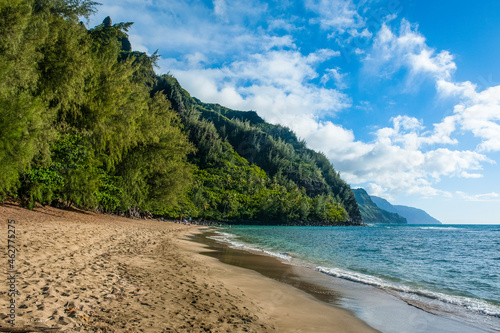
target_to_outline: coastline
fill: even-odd
[[[214,251],[204,244],[194,240],[199,234],[183,241],[182,248],[201,260],[210,267],[209,276],[214,279],[222,282],[224,286],[235,293],[240,293],[251,300],[264,310],[267,319],[271,320],[277,332],[365,332],[378,332],[345,309],[338,308],[327,304],[326,300],[330,300],[336,296],[325,294],[318,290],[317,299],[303,290],[289,284],[284,279],[282,283],[271,277],[246,266],[238,266],[234,261],[230,264],[221,262],[217,257],[210,254]],[[290,266],[285,267],[272,257],[262,256],[256,256],[254,264],[277,274],[293,274],[287,271]],[[248,252],[243,252],[244,261],[248,262],[252,255]]]
[[[336,277],[317,270],[308,265],[293,263],[289,253],[268,252],[248,244],[242,246],[238,241],[236,247],[225,241],[221,241],[218,232],[208,232],[193,237],[194,240],[205,245],[209,250],[202,253],[227,264],[253,270],[269,278],[288,284],[333,307],[347,310],[372,328],[387,333],[405,332],[410,333],[436,332],[449,333],[464,332],[477,333],[498,331],[485,326],[477,327],[469,322],[465,322],[459,318],[451,318],[449,313],[436,311],[433,305],[421,304],[403,299],[387,290],[373,286]]]
[[[1,236],[8,236],[8,219],[15,219],[16,245],[15,267],[16,271],[15,289],[20,292],[14,295],[15,305],[15,327],[57,327],[59,332],[253,332],[374,332],[376,331],[347,311],[330,306],[293,287],[265,277],[254,271],[225,264],[199,253],[208,251],[203,246],[188,239],[189,235],[200,232],[200,227],[148,220],[136,220],[76,210],[66,210],[37,206],[33,212],[11,203],[2,203],[0,207]],[[0,329],[11,327],[7,308],[12,299],[6,282],[0,284]],[[7,253],[7,237],[0,237],[0,253]],[[2,267],[0,277],[1,281],[7,280],[6,270]],[[7,257],[4,262],[7,269]]]

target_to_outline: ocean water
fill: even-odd
[[[213,238],[238,248],[265,253],[279,258],[292,264],[309,267],[334,278],[339,278],[374,287],[383,291],[427,312],[461,321],[488,331],[495,332],[500,331],[500,225],[407,225],[403,226],[387,225],[373,225],[365,227],[306,227],[238,226],[221,230]]]

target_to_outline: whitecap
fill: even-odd
[[[406,285],[393,283],[383,279],[374,276],[337,268],[323,267],[319,266],[315,269],[321,272],[335,277],[369,285],[388,291],[396,292],[399,297],[404,300],[410,300],[418,296],[426,298],[430,300],[437,300],[447,304],[459,306],[473,312],[495,317],[500,318],[500,306],[492,304],[486,301],[462,296],[450,295],[419,288],[413,288]]]
[[[258,252],[266,254],[270,256],[279,258],[283,260],[288,261],[292,260],[293,254],[286,252],[278,252],[272,251],[265,249],[239,241],[237,241],[238,237],[237,235],[216,231],[216,235],[207,237],[210,239],[225,243],[232,248],[242,249],[247,251]]]
[[[449,231],[464,230],[464,228],[450,227],[419,227],[419,229],[428,230],[444,230]]]

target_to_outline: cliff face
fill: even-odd
[[[398,214],[399,213],[392,212],[382,209],[373,202],[371,198],[365,190],[360,188],[353,190],[355,196],[359,207],[362,218],[365,223],[391,223],[406,224],[407,220],[403,217]]]
[[[393,205],[386,200],[382,198],[374,196],[370,196],[373,202],[380,208],[390,212],[396,213],[402,216],[408,220],[408,224],[442,224],[440,221],[431,216],[426,212],[424,210],[412,207],[400,205]]]

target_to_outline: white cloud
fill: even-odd
[[[391,201],[393,198],[388,192],[389,189],[382,186],[378,184],[373,183],[365,184],[365,188],[368,193],[372,196],[376,196],[381,197],[389,201]]]
[[[379,75],[383,77],[390,77],[401,69],[406,68],[409,72],[408,80],[412,80],[418,75],[422,74],[438,79],[449,79],[456,69],[453,57],[448,51],[442,51],[438,53],[433,49],[426,45],[425,37],[419,33],[416,26],[412,26],[407,20],[403,19],[400,26],[399,35],[394,34],[388,26],[384,23],[375,38],[372,48],[364,60],[366,71],[374,75]]]
[[[456,98],[460,102],[455,106],[453,115],[445,117],[441,122],[434,124],[433,131],[425,131],[421,121],[407,116],[393,117],[393,127],[379,129],[376,133],[376,140],[373,151],[382,156],[394,166],[400,165],[409,155],[414,157],[402,173],[394,167],[388,167],[381,170],[377,170],[377,174],[357,172],[357,181],[374,181],[391,191],[402,189],[406,186],[414,186],[407,193],[420,189],[422,193],[433,193],[431,185],[437,183],[442,177],[481,178],[482,163],[494,163],[483,153],[500,151],[500,86],[489,88],[481,92],[477,92],[477,86],[469,82],[452,82],[452,74],[457,70],[452,55],[446,51],[439,52],[427,46],[425,38],[418,32],[416,26],[412,26],[406,20],[402,20],[400,29],[398,34],[393,33],[388,26],[384,24],[375,38],[373,46],[365,59],[365,71],[384,77],[390,77],[402,69],[406,69],[408,82],[412,82],[417,77],[425,76],[435,80],[437,92],[441,98]],[[443,147],[426,151],[431,145],[458,145],[458,140],[452,136],[462,133],[469,132],[481,140],[475,150],[451,150]],[[397,175],[400,181],[394,180],[390,175],[386,175],[387,170]]]
[[[448,125],[448,119],[434,126],[433,131],[426,131],[423,125],[417,119],[405,116],[400,116],[392,119],[393,126],[380,129],[374,134],[376,138],[373,142],[367,143],[356,140],[353,132],[330,122],[319,122],[316,127],[310,127],[310,134],[305,136],[309,146],[324,152],[333,162],[335,167],[342,172],[343,178],[351,184],[362,184],[369,189],[370,193],[387,196],[401,194],[414,194],[426,196],[443,195],[447,196],[451,194],[435,188],[443,177],[477,178],[483,176],[476,171],[482,171],[482,163],[494,163],[483,154],[472,151],[451,150],[446,148],[439,148],[432,150],[426,150],[421,148],[439,141],[448,141],[448,135],[445,140],[440,139],[444,128]]]
[[[374,35],[366,28],[360,31],[356,29],[349,29],[348,32],[351,37],[359,37],[366,38],[370,38]]]
[[[422,167],[429,175],[437,179],[444,175],[449,176],[460,177],[465,175],[465,177],[470,176],[466,171],[469,170],[482,170],[482,162],[492,162],[485,155],[471,151],[454,151],[444,148],[440,148],[426,153],[425,154],[425,161]]]
[[[143,40],[141,36],[136,34],[130,34],[129,37],[129,41],[130,41],[134,51],[145,52],[143,53],[151,54],[146,46],[144,45]]]
[[[479,173],[470,173],[463,171],[460,173],[460,177],[463,178],[468,178],[472,179],[483,178],[483,175]]]
[[[429,145],[434,144],[450,144],[454,145],[458,144],[458,140],[451,137],[452,133],[456,130],[456,117],[452,116],[445,117],[440,123],[434,124],[434,131],[430,135],[421,138],[421,143]]]
[[[477,86],[469,82],[454,83],[443,80],[439,80],[437,83],[438,90],[441,95],[447,97],[457,97],[461,102],[454,107],[454,115],[448,118],[464,131],[468,131],[481,140],[476,149],[481,152],[493,152],[500,151],[500,86],[491,87],[481,92],[476,92]]]
[[[271,31],[276,30],[284,30],[288,32],[289,33],[300,30],[305,29],[302,25],[303,18],[295,17],[285,19],[283,18],[277,18],[273,17],[268,19],[268,26]]]
[[[138,24],[143,27],[144,45],[157,45],[176,50],[170,58],[161,58],[159,64],[162,72],[172,72],[191,94],[207,102],[216,102],[235,109],[256,110],[268,121],[293,126],[299,136],[309,133],[308,129],[316,124],[318,117],[333,113],[350,106],[350,99],[341,92],[312,84],[314,80],[322,78],[317,69],[320,64],[339,56],[340,52],[329,49],[320,49],[308,54],[302,54],[291,35],[272,33],[273,29],[297,30],[293,24],[298,18],[271,18],[270,14],[263,15],[268,6],[266,2],[254,0],[232,2],[221,0],[213,0],[213,7],[208,7],[198,4],[192,6],[182,1],[173,0],[166,3],[158,4],[154,16],[139,17]],[[342,79],[344,75],[337,68],[335,73],[330,73],[338,88],[345,85]],[[140,6],[144,6],[137,0],[130,0]],[[254,22],[249,27],[248,22]]]
[[[359,48],[356,48],[354,52],[355,54],[359,56],[360,55],[365,54],[366,51]]]
[[[340,34],[342,34],[349,30],[350,35],[356,34],[355,35],[369,34],[369,32],[364,30],[365,23],[363,18],[359,15],[355,6],[351,0],[308,0],[305,2],[306,8],[316,13],[319,16],[311,21],[314,23],[319,23],[323,30],[332,30],[331,37]],[[361,28],[361,32],[357,31]]]
[[[199,68],[202,64],[207,62],[208,60],[208,58],[203,54],[199,52],[194,52],[196,53],[186,55],[186,60],[188,64],[191,68]]]
[[[365,70],[370,71],[374,74],[389,77],[402,68],[408,68],[410,82],[417,75],[427,75],[435,80],[438,94],[443,98],[457,98],[461,102],[454,107],[454,116],[448,116],[440,123],[435,125],[435,130],[433,136],[419,137],[413,133],[405,134],[394,140],[404,141],[410,143],[412,139],[417,146],[426,143],[456,144],[458,140],[451,138],[452,133],[458,129],[472,133],[481,140],[476,150],[480,152],[489,152],[500,151],[500,86],[491,87],[481,92],[477,92],[477,85],[470,82],[453,82],[451,78],[456,69],[456,65],[451,54],[446,51],[437,52],[428,46],[424,37],[417,31],[417,27],[402,19],[399,35],[394,34],[387,25],[383,25],[376,37],[372,50],[365,59]]]
[[[425,146],[436,144],[458,144],[457,140],[452,138],[451,136],[456,127],[456,117],[453,116],[447,117],[439,123],[434,124],[434,128],[433,131],[424,131],[425,129],[421,121],[413,117],[400,115],[391,119],[393,123],[393,127],[389,128],[388,127],[380,129],[375,133],[378,141],[400,144],[404,147],[410,149],[419,149]]]
[[[104,5],[98,7],[99,12],[90,22],[91,26],[100,24],[105,16],[110,15],[114,22],[127,21],[135,22],[130,31],[131,36],[140,32],[142,46],[148,46],[152,51],[156,49],[172,51],[180,55],[186,55],[197,51],[202,52],[208,57],[225,57],[241,53],[256,53],[264,43],[269,47],[286,44],[290,45],[290,37],[284,37],[281,41],[266,34],[264,30],[257,28],[262,24],[266,23],[268,5],[265,1],[255,0],[235,1],[213,0],[212,6],[202,2],[177,0],[161,1],[124,0],[106,0]],[[249,26],[248,22],[252,22],[253,26]]]
[[[339,67],[331,69],[327,69],[325,74],[322,76],[321,81],[322,84],[326,84],[328,81],[333,80],[335,85],[338,89],[346,89],[348,86],[345,79],[347,75],[347,73],[341,73]]]
[[[468,201],[500,201],[500,194],[494,192],[482,194],[470,195],[461,191],[457,191],[456,194],[463,199],[467,200]]]
[[[389,126],[375,130],[372,142],[363,142],[356,138],[354,132],[325,119],[325,115],[349,108],[352,103],[350,97],[340,90],[346,88],[347,74],[335,61],[340,52],[325,48],[305,55],[301,49],[304,45],[294,38],[294,34],[307,24],[306,20],[269,15],[267,2],[254,0],[242,1],[213,0],[213,6],[177,0],[155,3],[155,13],[145,10],[146,2],[135,0],[110,0],[100,10],[118,21],[127,14],[127,8],[138,8],[133,20],[142,28],[140,36],[132,29],[130,35],[135,49],[145,50],[149,44],[168,51],[169,57],[159,60],[164,72],[172,72],[191,94],[206,102],[215,102],[234,109],[255,110],[268,121],[289,126],[314,149],[321,150],[330,158],[345,180],[353,184],[363,184],[371,193],[385,197],[402,193],[428,196],[449,194],[436,188],[443,177],[452,177],[472,179],[482,177],[482,165],[491,162],[484,153],[500,150],[500,87],[495,87],[479,92],[472,82],[455,83],[452,79],[456,66],[452,55],[446,51],[438,51],[428,46],[425,38],[416,27],[403,19],[397,32],[392,32],[386,21],[395,18],[395,10],[389,10],[375,26],[369,26],[367,12],[361,16],[351,0],[306,0],[306,8],[317,15],[309,23],[319,24],[324,35],[353,39],[374,40],[370,50],[358,45],[352,51],[358,55],[364,55],[364,70],[374,75],[389,77],[400,71],[406,71],[408,83],[422,77],[433,79],[440,97],[444,99],[452,98],[458,101],[453,113],[427,128],[423,120],[403,114],[392,118]],[[459,147],[456,136],[459,131],[473,133],[480,141],[476,150],[465,150]],[[357,108],[367,110],[374,108],[369,102],[359,100]],[[329,80],[335,84],[336,89],[328,89],[326,84]],[[371,32],[379,28],[374,38]]]
[[[482,164],[491,162],[482,152],[454,150],[438,146],[442,145],[457,145],[457,140],[452,136],[458,128],[463,128],[466,111],[458,112],[433,125],[431,129],[426,128],[421,120],[403,114],[391,119],[392,126],[379,129],[374,133],[375,140],[369,143],[357,141],[353,132],[329,121],[322,120],[322,115],[348,108],[351,103],[349,97],[337,90],[321,88],[310,82],[318,77],[318,65],[339,54],[331,50],[320,50],[305,56],[297,50],[268,50],[215,69],[179,69],[173,71],[183,86],[195,96],[207,102],[216,102],[235,109],[246,110],[253,109],[270,122],[289,126],[314,149],[322,151],[332,160],[336,169],[341,171],[344,179],[352,184],[364,184],[372,193],[380,195],[413,194],[424,196],[451,195],[438,189],[437,185],[443,177],[474,178],[481,177]],[[473,96],[475,101],[491,101],[495,93],[479,96],[471,91],[471,84],[454,85],[445,80],[448,76],[446,72],[454,66],[444,66],[442,71],[439,66],[446,65],[446,57],[441,58],[434,53],[424,52],[422,58],[431,59],[432,66],[425,62],[415,67],[414,73],[425,71],[434,77],[444,95]],[[426,52],[425,40],[415,32],[398,37],[387,31],[376,37],[390,41],[401,37],[397,43],[408,45],[418,45]],[[339,67],[329,70],[320,78],[324,83],[330,79],[341,85],[344,79]],[[416,62],[408,61],[408,66]],[[484,124],[478,128],[484,129]]]
[[[453,60],[453,56],[447,51],[442,51],[436,55],[434,50],[426,49],[421,49],[419,54],[408,53],[408,60],[411,66],[411,69],[414,75],[422,73],[430,73],[434,75],[439,78],[444,78],[449,79],[452,73],[456,70],[456,66]]]
[[[459,119],[462,130],[471,131],[474,135],[482,140],[478,147],[478,151],[487,152],[495,152],[500,151],[500,86],[496,86],[475,94],[467,101],[460,104],[455,107],[455,113]]]
[[[183,69],[171,70],[183,86],[195,96],[207,102],[216,102],[232,108],[246,110],[251,109],[256,110],[268,121],[292,127],[299,136],[303,137],[310,132],[309,128],[317,123],[317,118],[328,113],[333,113],[350,106],[350,100],[345,94],[333,89],[322,88],[312,84],[310,81],[318,77],[316,66],[331,58],[338,56],[338,52],[330,50],[319,50],[308,55],[303,55],[297,51],[282,51],[270,51],[252,55],[244,60],[236,61],[226,66],[216,69]]]
[[[436,83],[437,90],[439,94],[443,97],[455,97],[464,98],[464,97],[469,99],[474,97],[476,93],[476,86],[469,81],[460,83],[454,83],[443,79],[439,79]]]
[[[213,0],[214,12],[216,16],[223,17],[226,15],[227,6],[225,0]]]

